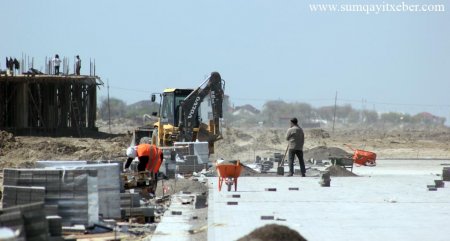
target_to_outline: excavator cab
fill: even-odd
[[[180,124],[180,116],[182,115],[181,110],[182,112],[181,106],[186,97],[194,90],[190,89],[165,89],[161,95],[161,99],[159,115],[159,120],[156,126],[152,136],[152,143],[163,146],[169,146],[173,144],[173,142],[178,141],[178,136]],[[152,101],[156,101],[156,96],[152,94]],[[196,118],[196,126],[198,126],[198,118]]]
[[[165,125],[169,124],[175,127],[178,127],[180,122],[180,117],[181,105],[184,100],[193,90],[191,89],[166,89],[162,95],[162,100],[160,108],[160,113],[161,123]]]

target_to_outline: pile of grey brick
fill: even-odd
[[[144,217],[147,222],[153,220],[155,215],[154,214],[154,207],[141,206],[140,203],[140,194],[138,193],[131,193],[127,192],[125,193],[121,193],[120,196],[120,210],[122,214],[122,218],[125,219],[132,217]]]
[[[180,147],[185,146],[185,148],[176,148],[176,153],[181,161],[176,161],[177,172],[182,174],[186,174],[194,172],[198,172],[204,169],[208,169],[208,165],[210,164],[209,159],[209,153],[208,142],[175,142],[174,145],[176,147]]]
[[[117,163],[88,164],[84,161],[58,162],[60,161],[38,161],[36,164],[37,167],[46,167],[46,169],[80,170],[97,170],[98,196],[99,215],[104,218],[121,218],[120,207],[120,198],[119,194],[122,188],[120,174],[122,166]]]
[[[450,167],[444,167],[443,170],[443,175],[442,173],[443,181],[450,181]]]
[[[140,194],[138,193],[131,193],[127,192],[125,193],[120,193],[120,208],[123,209],[129,208],[140,207]]]
[[[37,202],[45,202],[45,187],[36,187],[30,186],[32,187],[10,186],[4,186],[3,189],[4,194],[2,201],[3,208],[13,207],[18,205],[29,204]]]
[[[89,226],[98,221],[99,210],[98,209],[98,201],[97,170],[75,170],[37,169],[12,169],[8,168],[4,170],[4,186],[27,187],[43,187],[45,190],[45,203],[50,208],[56,206],[58,215],[62,217],[62,221],[63,225],[83,224]],[[4,194],[9,198],[3,199],[3,205],[10,205],[14,202],[17,204],[18,200],[23,201],[20,197],[17,196],[17,191],[21,188],[12,188],[10,189],[4,189]],[[16,201],[11,201],[14,196]]]
[[[42,202],[35,203],[26,205],[19,205],[14,207],[6,208],[0,210],[0,226],[4,227],[8,227],[14,230],[20,231],[16,240],[25,241],[37,241],[58,240],[51,237],[56,237],[49,230],[49,226],[44,209],[44,203]],[[60,228],[59,226],[54,228]]]
[[[194,155],[198,157],[198,163],[202,164],[206,164],[209,163],[209,151],[208,142],[175,142],[174,145],[175,147],[186,146],[186,148],[177,148],[176,151],[180,158],[184,158],[185,156]]]
[[[62,218],[59,216],[53,215],[55,216],[46,216],[47,221],[48,223],[48,227],[50,236],[57,237],[63,236],[62,235]]]

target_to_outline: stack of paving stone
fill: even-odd
[[[131,193],[127,192],[125,193],[120,193],[120,204],[121,218],[125,219],[130,217],[133,213],[136,213],[135,209],[140,207],[140,194],[138,193]]]
[[[185,158],[185,156],[194,155],[198,157],[198,162],[201,164],[205,164],[209,163],[209,151],[208,142],[175,142],[174,145],[175,147],[180,146],[186,146],[186,148],[176,148],[177,154],[182,157],[180,158]]]
[[[143,217],[147,222],[154,219],[154,207],[142,207],[140,204],[140,194],[138,193],[131,193],[127,192],[125,193],[121,193],[120,195],[121,205],[120,209],[122,214],[122,218],[127,219],[125,218],[136,217]]]
[[[177,154],[180,158],[184,160],[184,162],[177,162],[178,169],[178,173],[187,174],[187,173],[198,172],[204,169],[208,169],[209,161],[209,155],[208,142],[177,142],[173,145],[178,146],[186,146],[186,148],[177,148],[176,150]]]
[[[119,194],[122,186],[120,177],[121,167],[118,163],[92,164],[88,164],[84,161],[39,161],[35,163],[37,167],[46,167],[46,169],[81,170],[85,169],[88,170],[97,170],[98,188],[98,199],[99,215],[104,218],[121,218],[120,207],[120,198]]]
[[[125,193],[120,193],[120,208],[123,209],[138,207],[140,207],[140,194],[138,193],[131,193],[127,192]]]
[[[120,190],[121,186],[120,177],[120,166],[117,164],[92,164],[75,168],[80,169],[96,170],[98,175],[97,174],[98,190],[98,199],[99,215],[105,218],[121,218],[120,207]]]
[[[269,170],[273,168],[274,164],[274,158],[264,158],[263,162],[262,160],[261,163],[261,172],[265,173],[269,171]]]
[[[280,153],[274,153],[274,162],[276,162],[278,164],[282,162],[283,160],[281,159],[286,158]]]
[[[442,178],[443,176],[443,181],[450,181],[450,167],[444,167],[443,169],[443,173]]]
[[[58,237],[62,236],[62,218],[59,216],[47,216],[46,218],[48,223],[49,235],[52,237]]]
[[[2,201],[3,208],[13,207],[18,205],[29,204],[37,202],[45,202],[45,187],[36,187],[30,186],[32,187],[9,186],[4,186],[3,189],[4,195]]]
[[[13,207],[2,209],[0,211],[0,226],[7,227],[19,232],[19,237],[15,240],[26,241],[43,241],[52,240],[49,236],[49,232],[48,223],[44,209],[44,202],[39,202],[31,204],[24,205],[20,205]]]
[[[164,161],[160,169],[160,172],[165,172],[165,175],[170,178],[174,178],[175,177],[176,169],[176,151],[167,149],[164,149],[163,152],[164,157]]]
[[[99,213],[98,206],[98,201],[97,170],[80,170],[76,169],[70,170],[42,169],[14,169],[6,168],[4,171],[4,186],[27,187],[41,187],[45,188],[45,207],[58,207],[57,215],[61,216],[63,225],[83,224],[89,226],[97,222]],[[6,189],[5,195],[12,197],[15,196],[13,192],[21,188]],[[43,206],[42,211],[45,211]]]
[[[38,168],[52,168],[56,166],[60,166],[58,167],[65,166],[80,166],[88,164],[87,161],[81,161],[83,160],[77,161],[66,161],[48,160],[41,160],[35,162],[35,167]]]

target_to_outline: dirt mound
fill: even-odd
[[[343,167],[335,165],[334,165],[327,168],[325,169],[328,171],[329,171],[331,176],[338,177],[344,177],[357,176],[357,175]]]
[[[270,241],[274,240],[281,241],[305,241],[307,240],[303,237],[296,231],[285,226],[274,224],[269,224],[262,227],[256,229],[247,235],[237,240],[240,241]]]
[[[318,146],[320,147],[315,147],[304,151],[304,159],[307,160],[313,159],[316,160],[327,160],[334,159],[347,158],[351,158],[352,154],[351,154],[340,148],[334,147]]]
[[[239,176],[261,176],[262,174],[251,168],[241,163],[241,165],[243,168],[241,170],[241,175]]]

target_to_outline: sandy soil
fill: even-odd
[[[125,160],[125,150],[131,139],[131,133],[135,126],[130,122],[122,121],[114,123],[111,127],[111,134],[109,134],[109,126],[104,122],[99,122],[99,134],[93,137],[83,138],[60,137],[56,138],[23,136],[16,136],[0,130],[0,169],[8,167],[32,167],[37,160]],[[377,153],[378,159],[433,159],[450,159],[450,129],[446,128],[434,129],[402,129],[386,130],[371,128],[358,129],[338,128],[333,132],[327,129],[305,129],[305,150],[322,146],[339,148],[352,153],[351,148],[368,150]],[[257,155],[264,157],[272,157],[275,152],[284,154],[287,143],[284,138],[286,129],[263,128],[257,127],[253,128],[223,128],[223,134],[224,138],[216,143],[215,152],[211,157],[212,161],[222,158],[226,160],[240,160],[244,163],[253,163]],[[158,192],[162,192],[162,187],[166,186],[170,193],[185,191],[203,193],[207,191],[206,185],[196,182],[194,186],[191,181],[185,181],[181,180],[177,182],[171,180],[164,183],[160,183]],[[205,227],[207,208],[200,208],[198,214],[202,217],[194,236],[198,240],[206,240],[206,231]],[[2,181],[2,172],[0,172],[0,189]]]
[[[450,132],[448,128],[415,130],[409,129],[401,130],[384,130],[368,128],[364,129],[338,129],[334,132],[324,129],[305,129],[305,150],[320,146],[335,147],[340,148],[352,153],[350,147],[375,152],[378,159],[426,159],[430,158],[445,159],[450,158]],[[11,167],[31,167],[36,160],[100,160],[125,159],[124,153],[131,140],[131,132],[135,127],[126,121],[121,124],[116,123],[112,125],[112,134],[101,132],[94,138],[80,138],[60,137],[56,138],[23,136],[16,136],[0,130],[0,168]],[[238,159],[244,162],[253,162],[257,155],[264,157],[272,156],[276,152],[284,154],[287,143],[284,139],[286,129],[250,128],[252,129],[224,128],[223,133],[224,138],[216,143],[215,154],[211,155],[211,160],[222,158],[228,160],[234,160]],[[110,131],[106,123],[99,123],[101,131]]]
[[[378,159],[417,159],[439,158],[446,159],[450,158],[450,130],[447,128],[440,129],[416,130],[390,130],[390,131],[375,129],[338,129],[334,132],[324,129],[305,129],[305,150],[320,146],[337,147],[353,153],[351,148],[371,151],[376,153]],[[212,158],[237,159],[246,162],[252,162],[257,155],[264,157],[268,156],[272,156],[275,151],[284,154],[287,144],[284,137],[286,129],[265,129],[261,128],[245,129],[240,129],[228,128],[224,130],[224,139],[217,142],[216,151]]]

